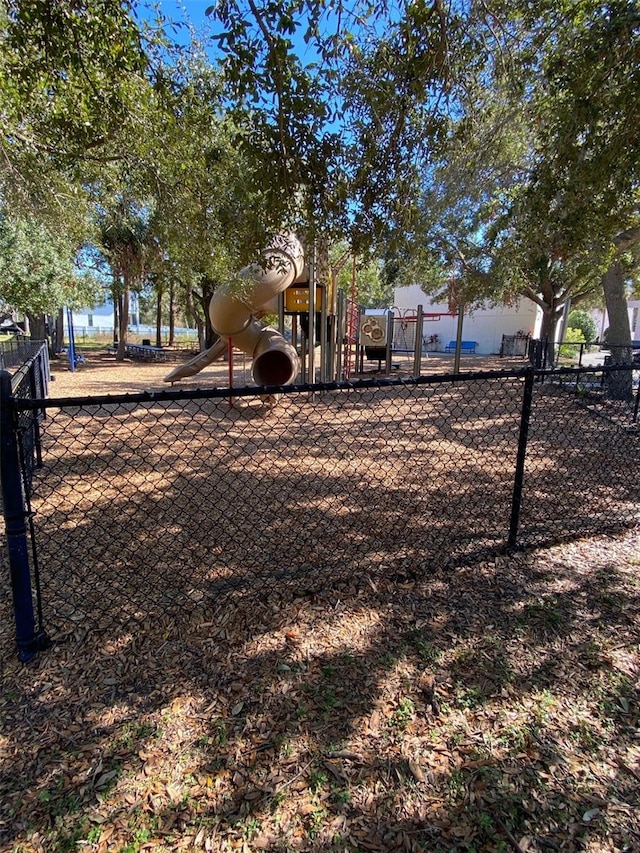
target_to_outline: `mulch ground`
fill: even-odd
[[[377,574],[370,582],[286,600],[267,595],[248,610],[239,598],[178,621],[162,618],[144,626],[58,643],[25,667],[15,658],[6,582],[1,599],[2,692],[0,699],[0,850],[17,851],[269,850],[278,851],[639,851],[640,847],[640,530],[581,541],[455,568],[439,568],[427,578],[390,581]],[[158,388],[167,365],[116,365],[111,359],[95,357],[83,371],[56,370],[51,396]],[[217,367],[222,386],[226,367]]]

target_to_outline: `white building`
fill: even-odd
[[[464,315],[463,322],[462,340],[476,342],[475,353],[485,355],[500,354],[503,335],[513,336],[519,333],[533,336],[536,330],[538,307],[530,300],[522,298],[514,306],[498,306],[470,311]],[[424,314],[423,331],[423,338],[427,340],[437,335],[439,343],[437,349],[443,351],[448,344],[456,339],[458,319],[457,314],[451,314],[447,305],[430,303],[429,299],[418,285],[414,285],[395,289],[394,300],[394,312],[397,317],[414,316],[418,306],[422,305]]]
[[[114,305],[109,291],[105,288],[105,298],[103,303],[95,305],[90,308],[72,309],[72,320],[75,333],[91,335],[96,334],[114,333]],[[129,297],[129,326],[138,326],[140,321],[139,316],[140,312],[138,294],[131,290]],[[64,318],[65,334],[67,334],[67,316],[65,311]]]
[[[640,300],[628,300],[628,310],[632,341],[640,343]],[[609,324],[607,311],[604,309],[594,309],[589,312],[595,322],[599,341],[603,339],[603,335]]]

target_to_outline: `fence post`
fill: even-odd
[[[525,374],[518,446],[514,479],[514,484],[508,542],[508,548],[515,548],[517,544],[524,477],[525,462],[534,384],[534,370],[530,369]]]
[[[27,513],[21,473],[15,423],[15,410],[11,384],[11,375],[2,369],[0,376],[0,476],[13,602],[18,658],[23,662],[29,661],[42,646],[42,633],[36,633],[29,561],[26,519]]]

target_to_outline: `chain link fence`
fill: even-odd
[[[40,351],[44,341],[33,341],[26,336],[16,335],[6,340],[0,341],[0,369],[6,370],[20,366],[26,363]]]
[[[253,388],[205,391],[167,391],[105,397],[39,400],[16,396],[12,402],[25,465],[25,418],[34,411],[42,416],[34,476],[24,480],[37,580],[33,592],[41,622],[33,631],[61,638],[219,605],[226,596],[285,602],[296,596],[339,595],[384,577],[400,584],[437,570],[494,558],[508,547],[538,546],[633,525],[640,521],[640,433],[637,422],[638,370],[633,373],[635,397],[620,403],[607,399],[605,378],[612,368],[597,368],[587,375],[568,370],[551,374],[527,370],[409,379],[379,379],[265,390]]]

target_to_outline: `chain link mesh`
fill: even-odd
[[[277,398],[248,388],[234,391],[233,402],[221,391],[191,391],[32,402],[17,394],[21,438],[28,444],[36,418],[41,427],[42,467],[28,470],[45,625],[54,638],[218,605],[227,596],[242,596],[248,605],[268,597],[273,604],[298,596],[354,594],[360,586],[376,585],[381,576],[401,584],[439,569],[489,560],[504,549],[516,521],[518,546],[537,546],[632,525],[640,522],[640,435],[636,401],[608,401],[603,373],[536,374],[529,424],[523,406],[524,386],[533,376],[530,370],[410,380],[393,379],[282,389]],[[514,504],[517,459],[527,437],[521,502]]]
[[[523,497],[519,529],[519,543],[524,546],[538,547],[572,538],[591,535],[636,523],[640,516],[640,425],[634,419],[634,400],[613,400],[605,394],[607,373],[597,372],[567,373],[536,383],[527,446]],[[636,371],[634,382],[637,394],[640,371]]]
[[[24,401],[34,399],[44,399],[48,392],[48,379],[50,372],[48,350],[46,343],[33,344],[33,354],[12,377],[12,394],[17,401]],[[17,410],[17,428],[20,436],[21,460],[26,489],[30,489],[35,467],[39,463],[40,451],[40,434],[41,424],[45,416],[45,409],[41,407],[36,409]]]

